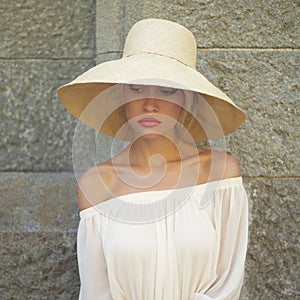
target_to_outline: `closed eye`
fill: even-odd
[[[166,96],[169,96],[175,94],[177,91],[177,89],[163,89],[159,92],[162,92],[160,93]]]
[[[134,92],[135,93],[142,93],[144,89],[142,86],[136,85],[132,85],[130,84],[129,86],[130,90]]]

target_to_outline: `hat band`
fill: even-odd
[[[163,57],[167,57],[173,59],[182,64],[193,69],[195,69],[195,65],[191,65],[186,63],[179,59],[173,56],[168,55],[153,51],[140,51],[138,52],[134,52],[129,54],[123,55],[123,58],[141,54],[153,54],[158,55]]]

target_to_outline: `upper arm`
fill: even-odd
[[[81,215],[77,236],[77,258],[81,285],[79,299],[99,299],[112,300],[107,270],[107,266],[103,248],[102,229],[102,215],[100,212],[96,213],[92,212],[92,214],[88,214],[83,217]],[[89,197],[94,196],[88,193],[88,189],[93,186],[93,182],[94,178],[89,170],[80,180],[78,186],[78,203],[80,210],[85,209],[94,204]]]
[[[77,188],[78,206],[78,207],[80,211],[84,209],[88,208],[92,206],[91,202],[88,200],[83,191],[85,189],[82,185],[84,184],[82,183],[78,183]]]
[[[77,189],[78,202],[78,206],[79,210],[82,210],[88,208],[92,206],[93,198],[94,198],[92,194],[93,187],[94,175],[95,171],[94,168],[90,168],[86,173],[84,173],[78,182]]]

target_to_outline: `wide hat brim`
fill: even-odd
[[[152,53],[140,53],[128,57],[103,63],[96,66],[81,75],[71,82],[59,88],[57,92],[59,99],[68,110],[77,118],[89,126],[107,135],[120,137],[119,130],[127,121],[120,104],[122,99],[115,99],[107,96],[109,90],[116,85],[121,84],[139,84],[167,86],[197,93],[201,99],[205,99],[210,109],[210,115],[207,110],[199,105],[197,116],[190,114],[190,116],[193,120],[189,123],[188,130],[195,142],[218,138],[234,131],[243,123],[246,117],[244,112],[224,93],[210,82],[200,73],[194,69],[172,58]],[[209,117],[213,114],[213,118]]]

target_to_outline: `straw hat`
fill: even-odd
[[[68,110],[77,118],[89,126],[107,135],[122,137],[119,133],[121,128],[127,121],[121,98],[119,84],[140,84],[165,86],[183,89],[186,95],[191,94],[196,97],[199,104],[196,112],[188,111],[188,117],[181,123],[185,126],[189,124],[187,129],[196,142],[219,137],[230,133],[237,129],[245,119],[245,113],[233,103],[231,99],[211,83],[200,73],[196,69],[196,62],[197,48],[194,36],[188,29],[176,23],[160,19],[145,19],[134,24],[127,35],[123,55],[121,59],[110,61],[97,65],[81,75],[71,82],[59,88],[57,92],[59,99]]]

